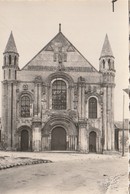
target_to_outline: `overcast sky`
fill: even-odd
[[[64,1],[58,0],[52,1],[47,0],[45,1],[28,1],[14,2],[0,1],[0,62],[1,66],[0,71],[0,79],[2,80],[3,53],[8,39],[12,29],[18,51],[20,55],[20,61],[19,65],[21,69],[31,58],[33,58],[58,32],[58,27],[60,22],[62,25],[62,32],[70,41],[87,59],[96,69],[99,69],[99,59],[104,40],[106,33],[108,34],[109,39],[115,59],[116,77],[115,100],[115,120],[122,120],[122,108],[123,94],[122,89],[128,87],[128,64],[128,9],[127,0],[119,0],[115,2],[115,12],[112,12],[112,5],[111,0],[68,0]],[[128,97],[126,93],[125,98],[125,117],[128,118],[129,116],[128,105]],[[1,116],[1,110],[0,113]]]

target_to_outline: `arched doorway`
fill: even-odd
[[[60,127],[57,127],[53,129],[51,135],[51,150],[66,150],[66,132],[64,128]]]
[[[92,131],[91,133],[90,131],[89,138],[89,152],[96,152],[96,132]]]
[[[28,151],[29,149],[29,135],[28,130],[24,129],[21,131],[21,151]]]

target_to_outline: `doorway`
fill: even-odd
[[[96,151],[96,132],[92,131],[91,133],[90,131],[89,138],[89,152],[95,153]]]
[[[21,151],[28,151],[29,149],[29,135],[28,130],[24,129],[21,131]]]
[[[60,127],[57,127],[53,129],[51,135],[51,150],[66,150],[66,132],[64,128]]]

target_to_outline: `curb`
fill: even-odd
[[[0,166],[0,170],[2,170],[15,167],[23,166],[32,165],[46,163],[52,163],[52,161],[50,160],[46,160],[38,159],[40,160],[34,159],[31,161],[27,161],[22,163],[21,161],[21,163],[9,164]]]

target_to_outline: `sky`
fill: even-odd
[[[24,1],[4,1],[0,0],[0,70],[0,82],[3,78],[2,66],[3,64],[3,53],[7,43],[9,36],[12,30],[14,36],[15,42],[20,56],[19,61],[19,67],[21,68],[24,66],[58,33],[59,23],[61,23],[61,31],[68,39],[84,56],[98,71],[99,69],[99,59],[106,34],[108,34],[109,39],[115,59],[115,63],[116,75],[115,79],[116,84],[115,91],[115,120],[118,121],[123,119],[123,89],[128,88],[129,70],[128,68],[129,64],[129,51],[128,37],[129,33],[128,28],[128,9],[127,0],[119,0],[115,2],[115,10],[113,13],[111,0],[62,0]],[[124,114],[125,118],[129,118],[128,103],[128,95],[125,93],[125,110]],[[0,109],[0,117],[1,115],[1,107]],[[1,92],[1,86],[0,88],[0,94]]]

